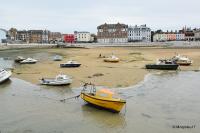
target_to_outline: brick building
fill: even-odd
[[[97,33],[97,41],[100,43],[124,43],[128,42],[128,25],[118,23],[116,24],[105,24],[107,23],[103,24],[97,27],[98,32]]]
[[[29,37],[28,40],[29,43],[48,43],[49,41],[49,36],[48,38],[49,31],[45,30],[30,30],[26,33],[29,34],[27,36]]]

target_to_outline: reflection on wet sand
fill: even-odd
[[[110,111],[100,108],[96,106],[94,106],[90,104],[89,104],[86,103],[81,106],[83,116],[86,118],[88,117],[92,119],[99,124],[103,124],[103,127],[110,127],[108,128],[117,127],[122,128],[126,125],[125,114],[121,113],[117,114],[118,113],[114,113]]]

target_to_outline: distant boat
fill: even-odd
[[[184,66],[188,66],[192,64],[194,62],[187,57],[188,56],[184,56],[177,54],[179,55],[174,56],[172,59],[173,61],[180,65]]]
[[[120,112],[123,107],[126,103],[126,100],[124,100],[120,98],[113,92],[107,89],[101,89],[97,91],[94,85],[90,84],[87,84],[87,83],[83,86],[83,90],[81,92],[81,98],[85,101],[93,105],[109,110],[116,112]],[[86,90],[89,88],[90,88],[90,90]]]
[[[8,79],[9,79],[12,74],[12,72],[11,71],[7,71],[3,69],[0,69],[0,83],[2,83]]]
[[[109,57],[104,59],[105,62],[115,62],[113,63],[119,62],[119,58],[114,55],[113,55]]]
[[[17,56],[17,59],[16,57],[14,61],[17,63],[21,62],[21,61],[25,60],[25,58],[21,56]]]
[[[60,74],[58,75],[54,78],[42,78],[40,81],[42,85],[48,85],[55,86],[64,85],[68,85],[72,83],[72,80],[69,76]]]
[[[37,60],[32,58],[28,58],[20,62],[20,64],[34,64],[38,61]]]
[[[80,67],[81,64],[76,61],[71,60],[66,63],[64,63],[60,64],[60,67]]]
[[[174,63],[174,62],[163,60],[158,60],[157,63],[153,64],[147,64],[146,67],[145,65],[146,69],[151,69],[166,70],[178,70],[176,69],[180,66],[179,65]]]
[[[59,55],[57,55],[53,57],[53,60],[56,61],[62,61],[63,57]]]

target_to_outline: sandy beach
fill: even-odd
[[[84,83],[82,82],[91,82],[97,85],[111,87],[113,88],[118,87],[125,87],[136,84],[144,79],[144,76],[150,72],[156,72],[154,71],[149,71],[144,68],[145,64],[152,63],[156,61],[156,59],[163,58],[169,58],[175,55],[175,53],[186,55],[191,58],[195,62],[190,66],[181,66],[180,69],[181,71],[190,70],[199,70],[200,64],[200,49],[182,49],[150,48],[123,47],[95,47],[97,48],[83,49],[74,48],[62,49],[40,49],[40,51],[49,53],[50,57],[46,60],[39,59],[38,63],[31,65],[30,64],[24,65],[18,65],[13,71],[13,76],[35,84],[39,84],[39,80],[43,77],[54,77],[60,73],[66,74],[72,76],[73,82],[69,87],[78,87]],[[64,63],[70,59],[75,60],[81,63],[81,67],[77,68],[60,68],[59,65],[60,63]],[[99,58],[99,53],[103,56],[108,56],[112,54],[112,53],[121,59],[119,63],[112,63],[104,62],[103,58]],[[63,56],[63,61],[56,62],[51,60],[51,56],[56,55],[54,54],[59,54]]]

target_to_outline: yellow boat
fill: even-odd
[[[101,107],[115,112],[120,112],[123,107],[126,103],[126,101],[122,99],[118,98],[115,98],[115,94],[109,90],[107,89],[102,89],[98,91],[97,92],[95,88],[92,88],[92,92],[90,89],[90,92],[86,92],[85,88],[81,93],[81,98],[87,102],[93,105]]]

